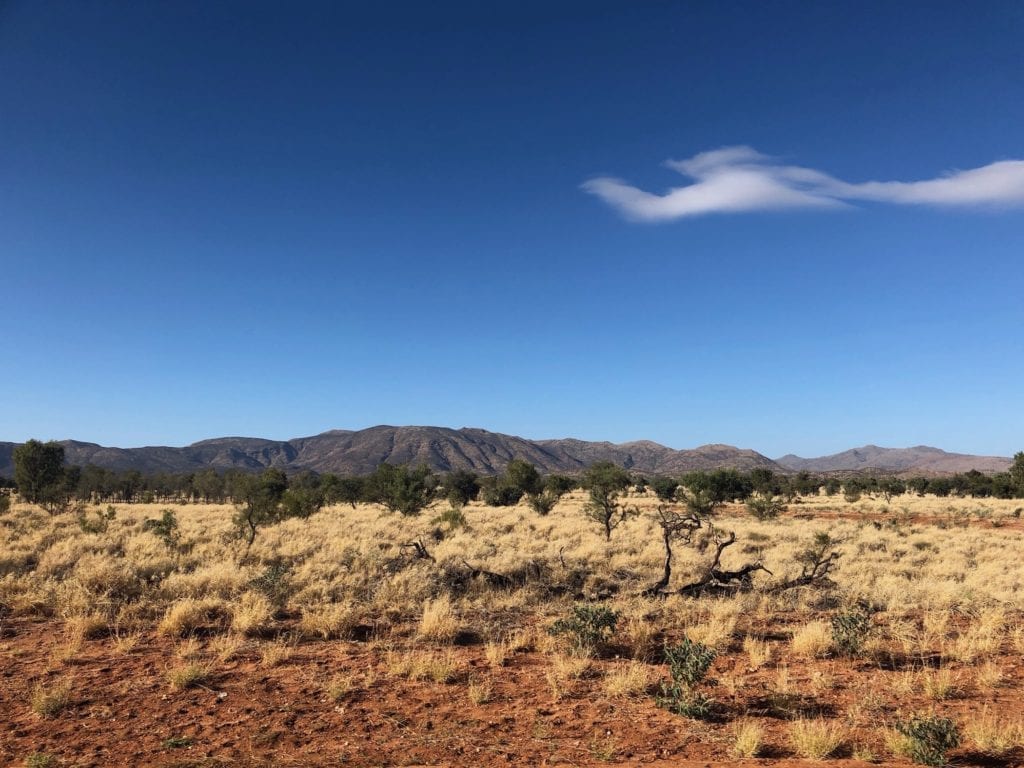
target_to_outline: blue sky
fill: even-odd
[[[722,441],[767,453],[817,455],[868,443],[1002,454],[1024,449],[1024,192],[1020,173],[1024,150],[1024,8],[1018,3],[391,3],[54,3],[0,3],[0,275],[4,313],[0,439],[75,438],[116,445],[179,444],[229,433],[283,438],[382,423],[475,426],[537,438],[653,439],[678,448]]]

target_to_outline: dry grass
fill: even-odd
[[[167,679],[173,689],[177,690],[181,690],[205,685],[210,679],[212,675],[212,670],[207,666],[194,663],[172,669],[167,672]]]
[[[341,701],[357,688],[355,676],[350,674],[335,674],[328,682],[325,686],[324,690],[329,699],[334,702]]]
[[[477,705],[481,705],[490,702],[492,699],[493,693],[491,684],[486,681],[470,681],[467,690],[467,695],[471,703]]]
[[[260,665],[266,668],[271,668],[279,666],[290,660],[294,652],[294,644],[285,640],[279,640],[263,644],[260,649]]]
[[[400,653],[389,653],[386,661],[389,674],[393,676],[406,678],[419,681],[431,681],[437,683],[447,683],[454,682],[460,674],[461,666],[453,653],[449,651],[441,652],[415,651]]]
[[[419,638],[440,643],[450,643],[455,638],[459,628],[458,620],[450,600],[446,595],[433,600],[428,601],[424,605],[418,631]]]
[[[274,614],[274,607],[268,598],[262,593],[254,591],[246,591],[239,597],[237,602],[230,606],[231,620],[231,630],[246,635],[257,635],[267,630],[272,625]]]
[[[635,661],[622,664],[618,664],[605,674],[603,682],[603,688],[606,694],[613,697],[645,695],[651,684],[651,671],[649,665]]]
[[[771,662],[772,655],[772,649],[770,643],[758,640],[750,636],[746,636],[743,642],[743,650],[747,657],[751,669],[756,670]]]
[[[754,720],[746,719],[737,722],[733,727],[733,738],[731,751],[734,757],[741,758],[754,758],[758,756],[762,747],[764,735],[764,728]]]
[[[215,598],[186,598],[170,606],[166,611],[157,628],[158,633],[169,636],[180,637],[202,630],[223,629],[230,619],[229,609],[223,600]]]
[[[795,655],[811,658],[818,658],[827,655],[832,647],[832,634],[830,625],[823,621],[811,621],[796,630],[790,642],[790,649]]]
[[[73,682],[69,679],[61,679],[48,684],[38,683],[32,690],[30,706],[33,712],[44,718],[54,718],[68,706],[73,688]]]
[[[971,717],[964,727],[964,736],[979,752],[996,757],[1001,757],[1012,750],[1024,746],[1024,721],[1019,717],[1012,718],[999,716],[991,711],[987,704],[981,712]]]
[[[350,605],[338,604],[331,604],[323,606],[311,606],[304,610],[299,625],[299,631],[303,636],[324,639],[342,639],[350,637],[353,631],[358,624],[358,615]]]
[[[504,641],[492,641],[485,644],[484,651],[485,658],[491,667],[497,669],[503,667],[508,661],[511,651],[508,643]]]
[[[844,743],[846,736],[846,732],[840,724],[831,721],[807,719],[799,719],[790,724],[788,735],[790,744],[797,756],[810,760],[823,760],[833,755]]]
[[[759,522],[729,504],[720,514],[725,530],[735,530],[739,542],[722,557],[727,570],[759,556],[773,575],[756,574],[753,591],[736,598],[645,600],[636,596],[661,573],[663,553],[651,495],[629,497],[642,513],[625,521],[609,542],[581,519],[585,493],[572,493],[544,519],[521,507],[489,508],[475,502],[463,508],[471,528],[450,531],[441,542],[430,539],[432,511],[418,518],[383,514],[375,505],[326,509],[306,520],[290,520],[262,529],[247,559],[230,536],[231,506],[189,505],[176,507],[184,546],[171,549],[140,527],[144,519],[158,517],[163,505],[120,505],[106,532],[86,534],[70,521],[18,503],[0,527],[0,601],[20,618],[64,622],[40,654],[62,664],[90,663],[96,655],[178,646],[182,668],[235,664],[234,672],[289,663],[288,673],[305,673],[320,644],[369,636],[381,686],[464,681],[467,697],[485,702],[511,675],[544,677],[555,699],[617,697],[614,707],[656,706],[633,698],[650,694],[660,648],[686,635],[717,649],[715,697],[740,712],[753,696],[768,699],[788,716],[815,711],[791,708],[802,697],[837,706],[834,721],[796,721],[793,738],[806,745],[844,737],[837,723],[847,723],[856,749],[882,754],[898,740],[876,727],[885,712],[927,701],[956,714],[972,750],[1005,755],[1021,731],[1015,721],[998,717],[1004,702],[1016,702],[1024,643],[1024,533],[1011,514],[1021,501],[899,498],[883,513],[881,500],[866,497],[855,505],[822,496],[808,498],[775,521]],[[589,660],[563,656],[546,629],[572,607],[573,597],[550,597],[550,588],[583,573],[578,590],[589,599],[610,584],[618,588],[605,602],[621,616],[609,653],[625,658]],[[795,557],[819,531],[842,541],[835,591],[763,589],[800,573]],[[833,655],[830,619],[839,607],[859,600],[871,603],[874,629],[865,656],[856,661]],[[743,755],[745,739],[779,741],[777,721],[757,717],[730,724],[701,724],[712,741]],[[539,573],[524,587],[504,592],[478,582],[450,592],[445,576],[466,562],[495,573]],[[372,663],[355,678],[336,679],[318,667],[310,689],[331,699],[372,685]],[[682,546],[674,548],[673,585],[684,583],[707,567],[708,552]],[[401,541],[428,540],[434,561],[420,560],[394,567]],[[258,579],[275,563],[287,564],[287,576],[270,593]],[[482,646],[447,648],[464,628],[488,641]],[[296,633],[289,641],[267,639],[285,630]]]

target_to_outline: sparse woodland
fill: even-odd
[[[598,467],[585,478],[549,480],[518,466],[504,478],[439,480],[410,467],[386,469],[343,502],[284,478],[254,476],[233,504],[72,503],[60,509],[8,496],[0,515],[0,667],[4,676],[0,762],[63,765],[565,764],[636,763],[671,765],[754,757],[782,764],[805,760],[977,765],[1014,764],[1024,759],[1024,592],[1022,500],[921,495],[881,484],[826,496],[824,487],[779,494],[765,482],[738,495],[705,480],[640,483],[614,467]],[[499,506],[478,499],[509,500],[508,484],[524,488],[517,501]],[[377,502],[360,501],[371,486]]]

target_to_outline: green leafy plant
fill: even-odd
[[[762,521],[776,518],[780,514],[785,511],[786,505],[782,499],[769,493],[755,494],[747,501],[746,505],[748,509],[755,518]]]
[[[445,510],[432,520],[432,523],[436,525],[447,525],[450,531],[461,528],[466,529],[470,528],[468,522],[461,505],[453,501],[449,509]]]
[[[556,621],[547,631],[553,636],[564,636],[568,638],[573,654],[580,656],[593,656],[608,639],[614,634],[618,619],[618,613],[606,607],[599,605],[578,604],[573,606],[570,616]]]
[[[250,587],[264,594],[271,603],[279,608],[284,605],[291,591],[289,579],[291,569],[291,565],[281,560],[267,565],[261,574],[249,582]]]
[[[143,530],[151,532],[163,541],[165,545],[170,548],[174,548],[178,541],[178,524],[175,512],[171,509],[163,509],[159,519],[148,519],[143,522],[142,526]]]
[[[856,656],[862,649],[865,641],[871,630],[871,623],[869,615],[861,609],[856,609],[838,614],[832,618],[831,623],[833,645],[838,652],[847,656]]]
[[[546,490],[545,492],[537,494],[531,494],[527,496],[527,502],[531,509],[539,515],[543,516],[549,514],[560,498]]]
[[[680,715],[697,719],[703,719],[711,713],[714,701],[695,689],[706,677],[716,656],[716,651],[702,644],[684,638],[678,645],[665,648],[665,655],[669,668],[671,681],[662,683],[660,695],[656,698],[658,705]]]
[[[954,721],[932,714],[927,715],[916,715],[908,720],[896,723],[895,727],[897,731],[908,739],[909,755],[914,761],[924,765],[941,766],[946,764],[946,753],[960,745],[960,733]]]
[[[105,511],[95,510],[92,516],[84,508],[80,511],[77,517],[77,521],[81,530],[86,533],[97,534],[106,532],[110,522],[114,520],[116,516],[116,510],[112,505],[108,505]]]

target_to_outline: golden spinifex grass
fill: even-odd
[[[160,517],[163,505],[121,505],[104,531],[84,531],[71,516],[56,516],[19,504],[0,519],[0,602],[14,615],[54,623],[49,663],[54,674],[105,649],[126,664],[155,643],[178,649],[167,679],[178,694],[255,669],[267,674],[309,676],[306,648],[359,640],[372,656],[358,671],[319,667],[310,688],[328,702],[346,701],[370,686],[460,686],[459,700],[475,706],[498,706],[518,695],[506,681],[527,673],[536,677],[540,708],[577,697],[605,698],[619,706],[647,706],[660,717],[655,697],[668,678],[662,649],[687,638],[718,653],[704,690],[719,717],[705,727],[718,730],[723,755],[756,755],[763,745],[819,759],[846,748],[888,754],[885,712],[936,708],[957,719],[979,750],[1004,753],[1014,745],[993,735],[1022,709],[1017,659],[1024,648],[1024,529],[1014,513],[1021,501],[916,498],[849,502],[821,496],[804,499],[776,520],[757,521],[740,505],[728,505],[716,515],[715,526],[738,537],[720,563],[727,570],[759,558],[769,572],[756,572],[752,589],[724,597],[641,597],[662,574],[664,553],[653,496],[633,494],[627,501],[641,511],[616,529],[610,541],[583,514],[584,494],[574,493],[541,518],[525,505],[503,509],[472,503],[462,509],[468,525],[438,529],[433,521],[446,503],[410,519],[372,505],[338,506],[262,529],[249,552],[232,534],[231,506],[189,505],[174,507],[181,536],[169,545],[144,528],[144,521]],[[578,601],[600,601],[618,614],[617,628],[596,658],[575,658],[547,629]],[[830,588],[772,589],[800,574],[799,555],[820,531],[834,538],[841,556]],[[855,657],[837,652],[832,618],[853,608],[870,612],[870,632]],[[691,545],[675,545],[670,590],[703,574],[714,543],[698,536]],[[29,707],[59,718],[65,705],[43,706],[49,684],[26,696]],[[474,572],[514,576],[511,588],[466,575]],[[419,541],[427,554],[402,545]],[[983,709],[994,698],[1001,708]]]

